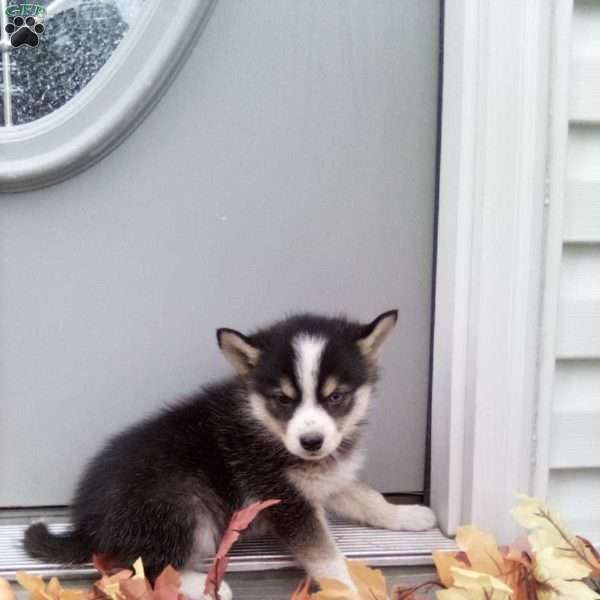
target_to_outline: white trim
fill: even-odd
[[[534,494],[545,499],[547,493],[549,470],[550,442],[556,353],[556,336],[559,299],[560,272],[563,244],[563,206],[566,189],[566,174],[569,114],[569,74],[573,0],[557,0],[553,18],[552,60],[551,111],[552,117],[549,135],[549,191],[546,239],[545,274],[542,320],[542,338],[540,364],[539,397],[537,420],[537,436],[538,440],[534,478]]]
[[[514,492],[531,490],[532,437],[536,390],[545,185],[548,64],[552,7],[547,0],[447,0],[444,36],[444,75],[436,299],[432,399],[432,504],[446,533],[453,533],[460,523],[473,522],[494,531],[504,540],[516,532],[508,510],[514,503]]]
[[[20,191],[44,186],[64,179],[92,165],[111,151],[139,124],[166,90],[178,71],[212,13],[216,0],[179,0],[174,11],[169,0],[154,0],[143,13],[142,18],[100,71],[79,94],[59,110],[32,123],[0,129],[3,160],[0,164],[0,192]]]
[[[0,61],[2,64],[3,107],[4,127],[10,127],[12,124],[12,98],[10,93],[11,83],[11,74],[10,63],[8,55],[8,51],[10,47],[10,41],[9,36],[6,30],[6,25],[8,24],[6,12],[7,4],[7,0],[0,0]]]

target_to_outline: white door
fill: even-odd
[[[424,486],[430,345],[438,84],[439,0],[258,1],[221,0],[170,89],[136,130],[104,159],[77,175],[42,189],[0,196],[0,506],[64,505],[70,500],[78,473],[107,436],[229,371],[216,346],[214,330],[221,325],[247,331],[296,309],[346,314],[366,320],[389,308],[400,309],[399,325],[383,354],[382,380],[372,416],[366,477],[385,492],[421,492]],[[52,44],[49,21],[38,46],[13,49],[37,63]],[[54,74],[38,69],[35,82],[14,64],[12,75],[26,87]],[[15,91],[12,107],[28,107],[27,88]],[[0,137],[18,135],[19,119],[9,128],[5,122]],[[36,91],[37,110],[44,112],[44,98]],[[114,30],[105,22],[97,35]]]

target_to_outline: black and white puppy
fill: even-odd
[[[42,522],[28,528],[24,542],[29,555],[61,563],[87,562],[95,552],[127,565],[142,555],[149,578],[155,577],[168,563],[179,569],[192,566],[213,553],[234,510],[260,499],[278,498],[283,501],[263,512],[258,519],[287,545],[312,577],[331,577],[351,585],[346,565],[329,532],[324,512],[330,511],[373,526],[392,529],[423,530],[433,527],[436,518],[425,506],[399,506],[388,503],[380,493],[355,479],[364,459],[360,440],[377,374],[376,359],[379,348],[396,323],[397,311],[388,311],[366,325],[339,318],[328,318],[306,314],[291,317],[247,336],[228,328],[217,331],[219,346],[238,373],[234,379],[213,385],[114,437],[89,465],[78,487],[73,506],[73,532],[59,536],[51,534]]]

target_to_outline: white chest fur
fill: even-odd
[[[357,474],[364,462],[364,456],[362,452],[356,451],[350,456],[334,463],[322,464],[309,464],[291,468],[287,474],[290,481],[310,502],[321,505],[330,497],[351,485],[356,479]]]

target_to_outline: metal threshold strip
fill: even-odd
[[[401,532],[377,529],[361,526],[345,521],[331,520],[331,529],[341,552],[349,558],[360,559],[372,566],[390,566],[427,565],[432,563],[431,552],[436,549],[443,550],[456,550],[454,541],[446,537],[437,529],[424,532]],[[13,580],[17,571],[23,570],[46,577],[57,575],[64,579],[94,576],[96,572],[92,565],[65,566],[41,562],[27,556],[20,542],[27,523],[0,523],[0,576]],[[229,571],[262,571],[297,566],[293,558],[275,539],[265,537],[248,540],[240,540],[234,547],[230,555]],[[66,521],[49,523],[50,530],[57,533],[65,531],[69,526]]]

